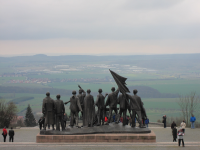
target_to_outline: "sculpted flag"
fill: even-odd
[[[114,72],[109,69],[109,70],[111,73],[114,79],[117,84],[120,91],[123,95],[126,95],[127,92],[130,93],[129,89],[126,87],[126,83],[124,82],[128,79],[126,78],[121,76]]]

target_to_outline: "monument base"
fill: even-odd
[[[76,135],[44,135],[38,134],[36,137],[36,142],[39,143],[66,143],[90,142],[140,142],[151,143],[156,142],[156,136],[154,132],[152,130],[151,133],[146,133],[136,134],[132,133],[128,134],[127,133],[109,134],[94,134]]]

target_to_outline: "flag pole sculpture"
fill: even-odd
[[[48,129],[44,128],[44,129],[40,131],[40,134],[47,135],[63,135],[86,134],[109,133],[149,133],[151,132],[143,123],[146,118],[147,118],[145,109],[144,108],[141,99],[137,94],[137,89],[133,90],[133,95],[129,95],[130,92],[126,85],[127,78],[121,76],[111,70],[109,70],[115,81],[118,87],[118,88],[115,92],[115,87],[111,87],[112,93],[103,95],[103,91],[101,88],[98,90],[99,94],[97,96],[96,101],[95,101],[90,89],[86,89],[87,93],[82,89],[80,85],[78,85],[79,89],[79,95],[77,95],[75,90],[72,91],[72,95],[69,101],[64,103],[60,99],[55,101],[50,97],[50,93],[48,92],[46,97],[43,101],[43,107],[42,109],[44,113],[45,121],[50,119],[55,120],[57,127],[62,126],[62,131],[58,127],[56,130]],[[70,108],[69,126],[63,126],[62,120],[64,117],[64,111],[60,111],[57,109],[63,107],[63,104],[68,105],[66,104],[70,103]],[[128,126],[127,122],[127,110],[129,111],[130,117],[129,119],[132,120]],[[83,121],[82,125],[79,125],[79,113],[82,115]],[[136,119],[140,125],[136,128],[136,123]],[[106,116],[106,112],[109,112],[109,116]],[[96,112],[95,108],[97,106],[98,110]],[[115,114],[111,113],[115,110]],[[53,114],[51,116],[45,114]],[[107,101],[105,99],[107,95]],[[58,120],[57,117],[61,117]],[[107,117],[107,123],[105,121]],[[47,121],[45,124],[49,124]],[[58,113],[54,112],[60,112]],[[126,126],[126,128],[123,127]]]

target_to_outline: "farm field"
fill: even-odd
[[[161,118],[165,114],[168,116],[179,117],[181,113],[177,101],[180,95],[187,95],[195,91],[197,96],[200,96],[200,63],[199,54],[190,55],[171,55],[128,56],[56,56],[52,56],[38,55],[26,57],[0,58],[0,87],[2,91],[0,91],[0,98],[4,99],[8,102],[14,99],[21,101],[17,103],[18,109],[18,115],[24,115],[28,104],[30,104],[33,110],[34,114],[41,113],[42,101],[45,96],[45,92],[50,91],[52,99],[56,99],[56,94],[61,94],[61,100],[68,101],[71,95],[71,90],[79,90],[78,85],[80,85],[84,90],[91,89],[91,93],[94,97],[95,101],[99,88],[102,88],[103,94],[111,92],[111,87],[118,88],[110,73],[109,68],[120,75],[128,78],[126,82],[128,87],[132,90],[135,88],[139,88],[138,94],[143,100],[149,119],[154,122]],[[66,112],[69,113],[69,107],[67,104],[66,108]],[[25,102],[22,100],[28,98]]]

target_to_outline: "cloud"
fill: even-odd
[[[112,0],[108,1],[104,0],[100,1],[86,0],[75,0],[71,1],[63,0],[31,0],[27,1],[21,0],[0,0],[0,40],[21,40],[28,39],[32,40],[61,38],[91,40],[91,39],[102,40],[131,40],[154,39],[198,39],[200,35],[200,8],[199,10],[200,0],[123,0],[125,1],[117,0]]]
[[[0,40],[1,50],[1,55],[6,55],[39,54],[47,54],[52,55],[65,54],[85,54],[83,55],[92,54],[110,54],[114,55],[141,54],[166,54],[187,53],[199,53],[200,39],[192,39],[188,40],[184,39],[179,40],[175,39],[165,40],[160,40],[162,39],[157,40],[151,39],[153,40],[87,40],[79,39],[81,40],[73,39],[47,39],[45,40],[4,40]]]

